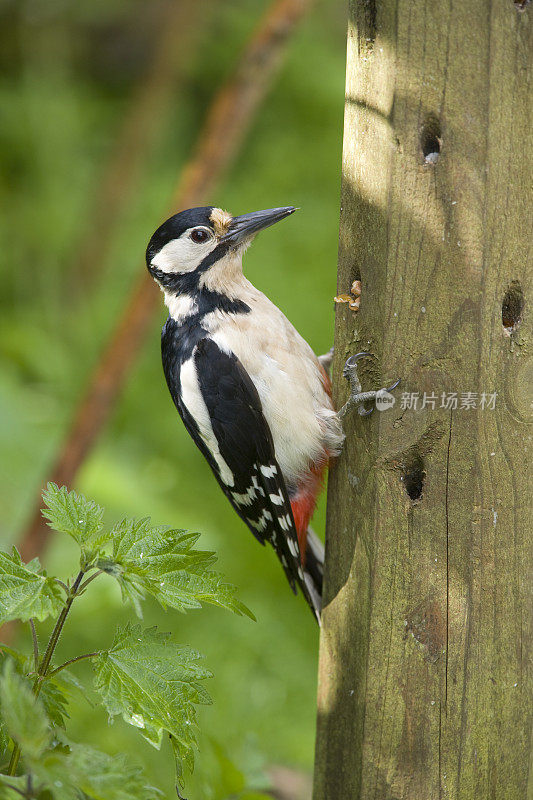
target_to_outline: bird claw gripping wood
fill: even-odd
[[[364,404],[369,400],[375,400],[379,394],[385,392],[390,393],[398,386],[400,379],[396,381],[389,387],[385,387],[381,389],[363,392],[357,369],[357,362],[364,357],[370,357],[372,353],[364,352],[360,352],[348,358],[343,369],[343,376],[349,381],[350,387],[350,398],[337,414],[342,419],[352,407],[356,406],[358,411],[359,415],[364,416],[370,415],[375,407],[366,408]]]

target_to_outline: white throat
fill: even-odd
[[[175,296],[177,295],[164,291],[164,301],[169,311],[170,316],[175,320],[179,322],[192,315],[198,311],[198,307],[194,298],[186,294]]]
[[[244,277],[242,270],[242,257],[246,247],[240,247],[237,249],[231,250],[204,273],[200,276],[199,287],[222,294],[231,299],[237,299],[241,298],[243,291],[246,291],[250,285],[249,281]]]

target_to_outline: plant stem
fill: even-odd
[[[20,749],[19,745],[15,742],[11,757],[8,769],[7,774],[14,777],[17,767],[20,756]]]
[[[26,798],[28,795],[26,794],[28,793],[23,791],[17,787],[13,785],[7,784],[5,784],[6,787]]]
[[[72,664],[78,661],[85,659],[94,657],[99,655],[101,651],[97,651],[91,653],[80,655],[69,660],[64,663],[50,672],[46,677],[49,678],[55,675],[63,669]]]
[[[85,573],[80,571],[67,597],[63,608],[54,627],[44,655],[39,668],[38,673],[33,685],[32,690],[35,697],[40,694],[43,679],[46,675],[54,652],[58,642],[66,619],[73,601],[78,594],[83,577]],[[8,775],[14,776],[17,768],[20,757],[20,746],[15,742],[8,769]]]
[[[36,697],[39,694],[42,682],[39,678],[45,677],[55,649],[59,640],[65,621],[73,601],[78,593],[84,572],[80,571],[72,587],[53,630],[38,672],[38,677],[34,684],[33,690]]]
[[[84,581],[79,588],[79,594],[81,594],[90,583],[91,582],[105,572],[104,571],[100,569],[91,576]]]
[[[34,661],[35,671],[38,671],[39,665],[39,650],[37,637],[34,620],[30,617],[29,622],[31,628],[33,645]]]

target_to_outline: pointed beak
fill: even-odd
[[[262,230],[280,221],[295,212],[297,208],[290,206],[258,211],[238,216],[233,218],[226,235],[222,237],[221,241],[234,244],[238,244]]]

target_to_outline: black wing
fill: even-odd
[[[163,365],[171,394],[187,429],[211,467],[221,487],[238,514],[261,543],[270,542],[278,555],[293,592],[298,584],[316,616],[320,617],[320,597],[310,577],[301,565],[299,545],[288,494],[283,476],[276,460],[271,432],[263,413],[257,389],[238,358],[221,350],[213,340],[206,336],[197,339],[189,352],[194,361],[199,387],[220,452],[232,475],[232,482],[225,480],[216,459],[203,438],[198,424],[183,402],[179,384],[180,365],[175,346],[171,343],[174,333],[172,327],[163,331]]]
[[[199,342],[194,355],[200,390],[209,413],[212,428],[218,443],[220,454],[230,469],[234,483],[230,486],[221,478],[218,467],[215,471],[225,493],[235,509],[257,538],[271,543],[278,554],[293,590],[296,582],[301,583],[303,579],[298,541],[285,481],[275,457],[272,435],[262,411],[261,403],[256,387],[236,355],[223,352],[213,340],[205,338]]]

